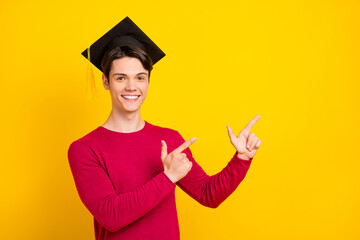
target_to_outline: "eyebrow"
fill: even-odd
[[[127,76],[127,74],[123,73],[114,73],[113,76],[119,75],[123,76]],[[140,75],[149,75],[145,72],[141,72],[136,74],[137,76]]]

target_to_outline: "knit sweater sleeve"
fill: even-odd
[[[91,147],[85,143],[77,140],[70,145],[68,152],[68,159],[78,193],[82,202],[100,224],[108,230],[112,232],[117,231],[140,218],[160,203],[166,196],[174,190],[176,185],[162,172],[157,175],[143,185],[133,191],[120,194],[116,192],[108,175],[104,168],[100,163],[98,158]]]
[[[229,162],[226,167],[216,174],[211,176],[208,175],[194,159],[189,148],[188,148],[182,152],[184,152],[193,164],[192,168],[186,176],[177,183],[180,188],[190,196],[201,204],[211,208],[216,208],[229,196],[234,192],[237,187],[244,178],[250,166],[252,159],[248,160],[241,159],[235,154]],[[182,144],[185,141],[179,133],[177,133],[179,141],[178,145]]]

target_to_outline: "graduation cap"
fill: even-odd
[[[164,57],[165,53],[138,27],[129,17],[126,17],[99,39],[95,42],[88,48],[81,53],[87,59],[101,71],[101,62],[103,57],[107,51],[116,47],[127,46],[135,46],[140,48],[144,50],[149,56],[154,64]],[[95,90],[95,83],[91,67],[89,63],[88,70],[88,74],[87,78],[90,82],[91,89],[90,90],[93,95],[96,95]]]

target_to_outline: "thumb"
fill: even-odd
[[[232,141],[236,138],[233,132],[233,131],[230,126],[227,126],[228,134],[231,142],[234,142]]]
[[[166,157],[168,152],[167,151],[167,145],[165,141],[163,140],[161,140],[161,160],[163,161]]]

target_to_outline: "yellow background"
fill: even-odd
[[[0,199],[1,213],[0,231],[2,239],[94,239],[93,219],[78,197],[67,159],[67,150],[70,143],[104,123],[111,109],[110,95],[101,87],[101,73],[94,68],[98,98],[89,101],[86,97],[86,59],[79,54],[127,15],[163,49],[167,56],[154,66],[148,97],[142,109],[143,118],[153,124],[177,129],[186,139],[195,136],[199,139],[191,148],[195,158],[207,173],[214,174],[226,166],[234,151],[226,132],[227,123],[238,133],[257,113],[262,116],[253,129],[263,143],[251,166],[247,176],[235,192],[216,210],[203,207],[177,188],[177,203],[182,239],[360,239],[359,113],[360,47],[360,5],[358,1],[279,1],[68,1],[35,1],[4,1],[0,8],[1,30],[0,50],[1,82],[1,195]]]

